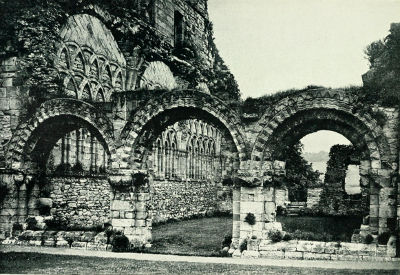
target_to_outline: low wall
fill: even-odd
[[[223,191],[221,186],[211,181],[195,181],[173,180],[154,180],[154,181],[150,188],[150,197],[149,210],[152,215],[153,223],[157,223],[169,220],[170,219],[177,219],[188,218],[197,215],[205,215],[203,214],[214,212],[219,210],[220,200],[232,200],[229,194],[222,196]],[[220,194],[222,197],[218,198]],[[228,207],[226,204],[224,207]]]
[[[294,259],[317,260],[337,260],[360,261],[400,261],[400,258],[395,258],[396,250],[394,246],[385,245],[335,242],[323,242],[296,240],[277,242],[273,242],[270,240],[249,240],[248,245],[248,250],[243,251],[243,253],[234,253],[234,257],[261,257],[279,259]]]

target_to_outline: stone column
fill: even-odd
[[[262,187],[241,187],[241,191],[240,208],[240,240],[242,240],[256,236],[257,238],[261,238],[264,225],[264,196]],[[245,219],[250,215],[254,215],[255,219],[255,224],[253,225],[249,224]]]
[[[29,202],[27,193],[26,188],[26,181],[27,177],[20,172],[4,170],[0,172],[0,184],[2,185],[2,189],[3,201],[0,202],[0,236],[7,237],[11,235],[12,227],[13,223],[24,223],[26,218],[27,218]]]
[[[240,233],[240,223],[241,225],[240,216],[240,209],[241,191],[240,187],[233,186],[233,193],[232,197],[233,203],[232,207],[233,217],[232,241],[232,248],[236,249],[239,247]]]
[[[132,246],[149,246],[151,239],[151,232],[152,220],[148,210],[148,204],[150,200],[149,187],[150,181],[152,181],[152,177],[145,177],[143,182],[135,182],[137,173],[139,172],[128,170],[126,171],[121,171],[117,174],[111,175],[109,177],[110,182],[113,186],[113,196],[111,204],[111,210],[112,224],[115,229],[123,231],[130,241]],[[145,170],[138,173],[144,174]]]
[[[371,182],[370,187],[370,204],[369,223],[371,233],[373,233],[378,232],[379,224],[379,188],[377,188],[373,182]]]

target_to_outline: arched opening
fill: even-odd
[[[382,135],[378,138],[376,132],[380,127],[370,128],[369,124],[362,120],[358,114],[354,114],[333,108],[323,108],[320,103],[317,107],[309,108],[303,108],[297,112],[287,113],[281,117],[278,124],[275,120],[268,125],[270,134],[263,138],[263,142],[255,145],[252,159],[262,159],[261,168],[271,175],[272,179],[264,179],[267,184],[279,182],[284,184],[285,178],[276,174],[276,167],[278,163],[282,169],[288,170],[287,154],[301,139],[310,134],[323,130],[333,131],[342,135],[351,142],[352,148],[346,152],[345,157],[339,158],[339,166],[326,175],[324,182],[324,194],[321,199],[322,203],[313,205],[305,210],[317,213],[321,211],[328,215],[350,215],[355,213],[348,213],[351,205],[355,203],[345,191],[345,179],[347,166],[351,164],[358,164],[362,194],[360,198],[360,207],[355,207],[354,211],[360,216],[359,223],[361,223],[361,216],[367,217],[364,229],[368,227],[368,233],[377,234],[387,229],[382,226],[381,220],[387,220],[379,210],[380,206],[376,199],[380,192],[379,181],[371,180],[370,175],[371,171],[383,169],[390,167],[387,146]],[[342,241],[350,241],[352,233],[351,227]],[[262,147],[261,154],[254,153]],[[277,202],[275,196],[274,201],[274,207]]]
[[[195,106],[181,107],[176,105],[176,99],[172,106],[149,116],[147,119],[141,119],[142,125],[128,124],[126,129],[137,129],[135,134],[122,131],[122,136],[128,136],[127,147],[132,148],[128,162],[128,167],[135,167],[142,170],[147,169],[152,175],[149,185],[149,206],[148,210],[151,214],[153,231],[162,222],[171,219],[192,219],[224,211],[232,214],[232,198],[233,186],[224,186],[222,183],[225,176],[232,177],[239,167],[239,152],[242,153],[240,135],[224,122],[225,116],[219,117],[217,110],[210,112],[204,108]],[[171,167],[170,177],[157,175],[159,159],[163,157],[171,161],[167,163],[167,167]],[[169,149],[159,154],[157,150],[160,144]],[[232,230],[232,216],[230,216],[228,229],[225,234]],[[157,235],[153,235],[153,241],[158,245]],[[202,224],[203,229],[207,230],[207,224]],[[136,136],[129,142],[129,136]],[[223,167],[228,167],[229,171],[223,170]],[[140,110],[135,115],[140,117]],[[206,131],[207,127],[214,130]],[[214,245],[219,246],[220,240]],[[220,149],[222,145],[225,150]],[[192,234],[201,233],[197,231]]]
[[[7,162],[12,169],[17,169],[25,175],[23,182],[15,186],[16,190],[10,195],[12,200],[16,201],[17,214],[15,217],[18,222],[24,221],[28,216],[44,216],[39,226],[46,226],[50,230],[65,230],[79,227],[85,230],[92,230],[96,227],[110,221],[111,188],[106,175],[107,168],[110,158],[112,142],[112,127],[107,118],[96,112],[95,108],[80,101],[68,99],[55,99],[43,103],[40,109],[29,120],[22,124],[25,127],[18,127],[10,142],[10,146],[6,154]],[[84,118],[81,114],[87,114]]]
[[[106,178],[106,174],[110,152],[105,140],[100,132],[91,124],[77,117],[69,115],[61,115],[47,119],[33,131],[25,146],[24,167],[32,172],[32,177],[30,192],[27,196],[28,201],[40,201],[32,204],[32,208],[27,209],[27,215],[51,215],[52,219],[48,226],[55,229],[82,227],[87,228],[99,226],[110,220],[111,189]],[[41,205],[40,202],[44,199],[51,201],[51,205]]]

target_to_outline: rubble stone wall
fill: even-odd
[[[209,181],[194,181],[162,180],[155,180],[151,188],[151,201],[149,206],[153,219],[153,223],[163,222],[172,219],[188,218],[192,216],[201,215],[214,212],[218,210],[218,205],[217,201],[218,195],[218,188],[215,182]]]
[[[53,206],[51,212],[55,219],[70,226],[92,226],[101,225],[106,222],[110,222],[110,210],[112,191],[107,179],[99,177],[54,177],[49,179],[52,190],[50,196],[53,201]]]
[[[312,208],[314,206],[318,205],[319,201],[320,201],[320,197],[322,190],[322,188],[309,188],[307,191],[307,206],[308,208]]]

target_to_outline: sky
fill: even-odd
[[[400,22],[400,0],[208,0],[209,15],[214,27],[215,42],[222,57],[237,80],[243,98],[259,96],[293,88],[303,88],[309,85],[318,85],[335,88],[353,85],[362,85],[361,75],[368,70],[368,62],[365,58],[364,50],[368,44],[386,36],[392,22]],[[309,144],[304,143],[306,151],[329,150],[329,144],[344,143],[348,145],[348,141],[326,131],[310,135],[316,137],[305,139]]]

